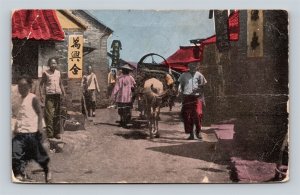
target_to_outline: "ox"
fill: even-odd
[[[167,96],[169,90],[164,91],[162,82],[155,78],[152,78],[145,81],[144,86],[142,92],[142,99],[145,115],[148,122],[148,125],[150,133],[150,138],[158,138],[159,136],[158,127],[158,123],[160,111],[160,107],[162,106],[162,98],[166,96]]]

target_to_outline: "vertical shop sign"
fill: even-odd
[[[82,60],[83,54],[83,36],[81,35],[71,35],[69,36],[68,51],[68,77],[71,78],[82,78]]]
[[[250,57],[263,57],[263,11],[261,10],[248,10],[247,13],[247,56]]]

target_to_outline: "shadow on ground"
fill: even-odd
[[[219,173],[222,172],[226,172],[223,170],[211,168],[197,168],[204,171]]]
[[[160,152],[172,155],[185,157],[190,158],[207,161],[208,162],[212,162],[225,165],[229,165],[228,164],[230,160],[230,157],[228,153],[218,149],[218,148],[215,143],[201,142],[194,142],[192,143],[188,143],[176,145],[168,146],[163,146],[146,148],[149,150]]]
[[[177,122],[182,122],[181,118],[180,117],[180,113],[178,112],[160,112],[160,115],[165,119],[161,122],[166,123],[170,125],[176,125],[179,123]]]
[[[148,135],[148,134],[142,131],[129,131],[131,132],[121,133],[115,133],[114,135],[120,136],[126,139],[136,139],[134,140],[143,139],[147,139]]]
[[[117,124],[108,123],[100,122],[95,122],[94,125],[105,125],[118,127],[120,126]]]

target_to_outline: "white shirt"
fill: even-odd
[[[37,96],[31,93],[27,93],[29,94],[24,98],[22,98],[22,102],[17,114],[16,127],[16,129],[15,129],[17,133],[33,133],[37,132],[38,128],[38,116],[33,107],[33,99]]]
[[[200,96],[201,98],[205,98],[204,97],[203,91],[200,90],[200,92],[194,93],[193,92],[194,90],[198,90],[202,88],[201,87],[207,83],[206,79],[205,78],[200,72],[196,71],[193,76],[190,72],[186,72],[181,75],[178,80],[180,84],[179,87],[179,91],[183,93],[185,95],[193,95]]]
[[[92,90],[99,89],[98,82],[95,74],[93,73],[90,74],[86,76],[87,78],[87,84],[88,84],[87,88],[88,90]]]
[[[53,74],[50,74],[46,71],[44,72],[46,76],[46,80],[45,84],[46,94],[61,94],[62,92],[60,86],[60,71],[56,70],[55,70]]]

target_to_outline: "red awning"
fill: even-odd
[[[216,35],[207,38],[202,42],[200,46],[184,46],[186,47],[181,46],[176,52],[166,59],[166,60],[171,68],[178,71],[183,72],[187,71],[188,69],[187,64],[191,62],[198,62],[202,61],[203,57],[204,46],[209,44],[216,43]],[[228,23],[230,35],[230,41],[237,41],[239,38],[239,11],[235,11],[229,16]]]
[[[13,13],[12,20],[12,39],[24,39],[47,40],[55,40],[60,41],[64,40],[64,32],[62,29],[56,14],[55,10],[18,10]]]
[[[201,46],[181,46],[179,50],[178,50],[172,55],[166,59],[167,62],[171,68],[177,71],[184,72],[188,70],[187,65],[188,63],[193,62],[201,61],[203,52],[203,47]]]

